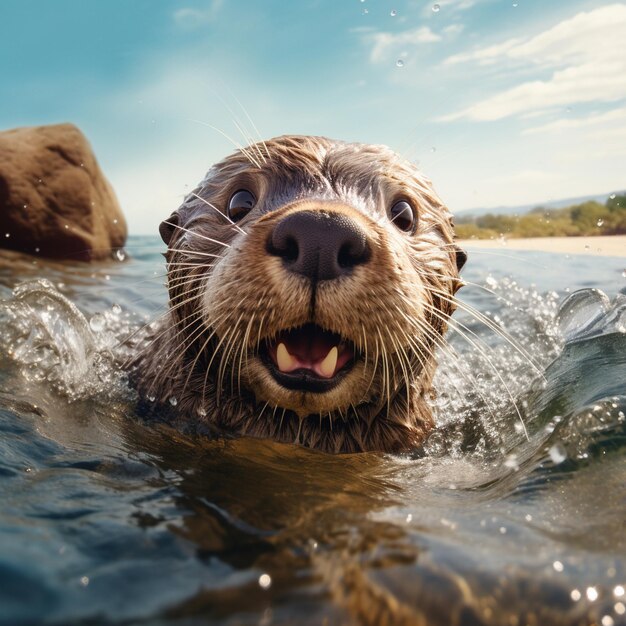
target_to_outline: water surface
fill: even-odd
[[[500,251],[471,252],[460,299],[486,316],[486,320],[460,310],[449,336],[450,347],[440,353],[435,406],[439,426],[421,453],[401,457],[377,454],[334,456],[253,439],[211,441],[140,421],[134,415],[134,396],[112,359],[121,339],[164,311],[162,244],[157,239],[136,237],[129,242],[129,258],[114,263],[78,266],[1,253],[0,262],[0,431],[0,622],[4,624],[378,624],[479,625],[626,624],[626,301],[623,259]],[[495,323],[514,339],[513,344],[487,328]]]

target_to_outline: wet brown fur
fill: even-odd
[[[427,402],[435,366],[434,349],[441,340],[454,307],[450,301],[460,285],[458,274],[459,259],[450,215],[420,171],[384,146],[343,143],[319,137],[284,136],[240,150],[217,164],[162,228],[169,245],[166,257],[168,268],[169,312],[161,322],[152,327],[150,339],[134,364],[134,378],[147,412],[215,432],[269,438],[332,452],[405,451],[422,443],[434,423]],[[287,214],[305,209],[341,213],[359,222],[368,235],[372,258],[344,278],[319,282],[314,289],[307,280],[284,269],[280,259],[266,252],[266,241],[274,226]],[[312,322],[351,340],[363,356],[335,389],[323,394],[288,391],[276,383],[255,355],[260,343],[286,329]],[[392,224],[386,212],[393,203],[404,198],[417,209],[418,223],[415,234],[403,233]],[[258,198],[254,209],[235,226],[224,216],[230,195],[244,187]]]

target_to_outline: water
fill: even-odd
[[[468,286],[459,295],[518,341],[525,355],[466,312],[458,311],[448,350],[439,355],[436,410],[439,427],[420,454],[399,457],[375,454],[330,456],[291,446],[249,439],[210,441],[138,421],[133,414],[134,397],[113,359],[119,340],[163,311],[162,244],[154,238],[132,238],[125,261],[84,267],[38,261],[6,252],[0,255],[0,432],[0,624],[378,624],[479,625],[626,624],[626,395],[626,301],[622,259],[502,251],[471,254],[464,278],[485,288]]]

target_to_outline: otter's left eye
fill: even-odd
[[[228,209],[228,217],[235,222],[240,220],[253,208],[256,203],[256,200],[253,194],[247,190],[239,190],[233,194],[229,202]]]
[[[415,227],[416,218],[413,210],[410,204],[406,201],[402,200],[395,203],[391,208],[389,212],[389,217],[395,226],[401,230],[407,232],[412,232]]]

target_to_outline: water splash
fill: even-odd
[[[0,338],[0,351],[6,353],[19,366],[24,377],[30,382],[47,382],[58,392],[73,400],[90,396],[113,387],[123,390],[125,377],[118,366],[113,350],[119,342],[114,330],[120,332],[123,326],[112,311],[93,315],[90,320],[47,279],[37,279],[20,284],[14,288],[12,298],[0,303],[0,320],[4,329]]]
[[[563,302],[558,312],[557,321],[560,332],[566,342],[576,341],[603,334],[614,332],[626,332],[626,295],[619,293],[612,303],[605,293],[596,289],[583,289],[571,293]]]

